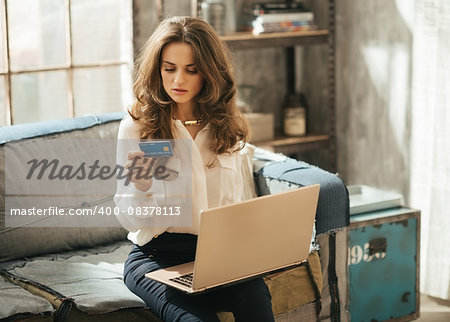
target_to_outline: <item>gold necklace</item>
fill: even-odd
[[[199,119],[195,120],[188,120],[184,121],[180,120],[184,126],[188,126],[199,125],[202,123],[203,119],[203,115],[201,115]],[[177,119],[176,117],[175,119]]]
[[[181,121],[184,126],[200,125],[202,122],[202,118],[200,118],[196,120],[191,120]]]

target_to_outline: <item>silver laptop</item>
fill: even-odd
[[[318,184],[271,195],[264,196],[241,202],[202,211],[196,253],[195,261],[159,270],[145,274],[145,276],[176,288],[187,293],[197,293],[217,287],[264,275],[276,271],[300,265],[308,258],[320,187]]]

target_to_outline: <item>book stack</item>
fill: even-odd
[[[253,29],[253,34],[257,35],[263,33],[278,32],[297,31],[312,30],[317,29],[314,23],[314,14],[305,8],[302,3],[296,2],[269,2],[265,3],[253,3],[253,9],[254,19],[252,23]]]

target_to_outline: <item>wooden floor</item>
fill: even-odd
[[[450,301],[445,301],[427,296],[425,295],[421,295],[421,299],[420,318],[415,321],[422,322],[446,322],[450,321]]]

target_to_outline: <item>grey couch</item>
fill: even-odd
[[[61,156],[61,149],[65,149],[62,155],[75,164],[98,158],[114,163],[114,158],[107,154],[113,151],[119,122],[124,113],[115,113],[99,116],[88,116],[68,120],[18,125],[0,128],[0,241],[0,321],[22,320],[31,321],[160,321],[143,302],[125,287],[122,280],[123,263],[132,245],[126,238],[126,232],[113,216],[103,216],[101,223],[87,224],[81,216],[75,216],[70,223],[34,216],[32,220],[12,217],[10,208],[31,209],[39,196],[30,196],[30,191],[36,191],[36,183],[42,195],[53,198],[55,205],[64,208],[68,200],[83,209],[114,207],[112,198],[115,187],[110,181],[99,182],[102,188],[82,180],[70,180],[57,186],[56,181],[34,180],[33,184],[23,178],[23,164],[43,153],[50,161],[52,154]],[[346,187],[338,177],[319,168],[279,155],[258,149],[253,157],[255,193],[262,195],[316,183],[321,183],[321,189],[316,220],[316,235],[317,250],[311,252],[309,259],[310,265],[271,275],[265,278],[273,297],[273,307],[277,321],[349,320],[347,309],[347,285],[346,262],[347,257],[348,195]],[[219,314],[221,321],[232,321],[231,313],[224,312]],[[64,199],[68,195],[81,195],[76,198]]]

